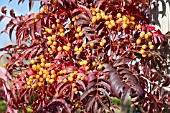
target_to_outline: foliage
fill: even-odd
[[[0,17],[0,21],[5,17],[12,18],[1,33],[8,33],[11,40],[13,31],[16,35],[16,45],[9,45],[0,49],[7,55],[8,63],[3,65],[6,68],[0,67],[1,79],[3,89],[0,93],[8,105],[7,111],[14,113],[20,110],[26,113],[26,106],[30,106],[34,112],[46,112],[69,113],[81,111],[91,113],[102,113],[108,111],[111,113],[119,107],[112,102],[110,97],[116,97],[121,99],[121,103],[125,105],[128,99],[131,98],[133,105],[139,105],[143,108],[143,112],[147,112],[151,113],[158,112],[167,111],[170,106],[169,92],[163,88],[170,84],[170,80],[164,72],[165,68],[162,64],[167,62],[161,53],[160,55],[159,49],[164,47],[167,43],[167,40],[160,31],[149,25],[148,13],[148,6],[146,1],[142,0],[68,0],[40,0],[40,12],[27,15],[16,16],[14,10],[10,10],[10,16],[6,16],[6,6],[2,7]],[[30,0],[29,7],[31,11],[34,1]],[[18,4],[25,1],[19,0]],[[13,85],[7,83],[12,81]]]

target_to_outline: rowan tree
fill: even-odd
[[[68,113],[80,112],[91,113],[99,113],[108,112],[112,113],[119,107],[111,102],[111,97],[120,98],[123,106],[130,97],[134,106],[139,104],[142,112],[156,113],[157,112],[168,112],[170,105],[170,93],[163,88],[170,84],[170,78],[166,75],[164,63],[167,61],[162,54],[158,51],[167,44],[167,39],[163,35],[160,30],[156,30],[153,26],[149,25],[149,11],[147,1],[143,0],[40,0],[40,12],[27,15],[15,15],[14,9],[10,10],[10,17],[6,15],[7,11],[5,6],[1,8],[0,20],[6,17],[11,19],[4,29],[1,33],[8,33],[11,40],[12,33],[16,33],[16,44],[7,46],[0,49],[4,54],[0,56],[8,58],[8,63],[3,65],[0,69],[1,74],[0,79],[2,83],[1,97],[6,101],[8,106],[7,111],[11,113],[21,110],[25,113],[27,112],[26,107],[30,106],[33,112]],[[29,8],[32,9],[34,2],[33,0],[29,0]],[[25,0],[18,0],[19,4]],[[8,85],[9,81],[12,85]]]

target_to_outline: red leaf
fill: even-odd
[[[11,28],[9,32],[9,36],[12,43],[12,33],[16,25],[14,24]]]
[[[98,0],[96,4],[95,5],[96,8],[100,8],[100,7],[103,3],[104,2],[107,0]]]
[[[4,17],[5,16],[0,16],[0,23]]]
[[[11,80],[11,76],[10,75],[5,68],[0,66],[0,79],[1,79],[7,82],[7,81]]]
[[[15,14],[13,9],[10,10],[10,15],[15,18],[16,18]]]
[[[29,12],[31,10],[34,4],[34,0],[29,0]]]
[[[6,11],[6,6],[4,6],[1,8],[1,12],[4,14],[6,14],[7,10]]]

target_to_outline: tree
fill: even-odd
[[[161,31],[157,30],[149,24],[149,15],[147,2],[143,0],[85,0],[40,0],[40,12],[27,15],[16,16],[13,9],[10,11],[11,19],[7,25],[3,32],[9,33],[10,38],[15,29],[17,45],[9,45],[0,49],[2,51],[6,51],[8,62],[0,68],[1,74],[0,78],[3,84],[1,95],[8,104],[7,111],[14,112],[22,110],[26,113],[26,107],[29,105],[34,112],[55,112],[59,113],[84,112],[93,113],[114,112],[118,107],[110,101],[114,97],[121,99],[122,105],[126,104],[127,100],[131,97],[133,105],[140,105],[141,111],[150,113],[161,112],[167,112],[170,105],[169,92],[163,88],[170,84],[170,79],[165,73],[165,69],[162,64],[167,61],[158,50],[167,44],[167,39],[162,35]],[[6,6],[1,8],[0,21],[6,16]],[[31,11],[34,1],[30,0],[29,7]],[[19,0],[18,4],[25,1]],[[7,83],[12,81],[12,86]]]

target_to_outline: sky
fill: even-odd
[[[35,1],[34,4],[33,8],[29,13],[29,0],[25,0],[25,1],[22,5],[22,2],[19,6],[18,4],[18,0],[12,0],[12,2],[8,3],[9,0],[0,0],[0,9],[4,6],[8,7],[6,8],[7,10],[7,15],[9,15],[9,11],[12,9],[14,9],[15,14],[16,16],[18,15],[22,15],[29,14],[35,12],[39,12],[39,3],[40,3],[39,1]],[[0,48],[1,48],[7,45],[12,43],[9,38],[9,36],[5,33],[4,33],[0,35]],[[9,20],[8,18],[4,18],[0,23],[0,32],[4,29],[6,25]],[[12,37],[15,38],[15,34],[13,34]],[[0,14],[2,14],[1,11]]]

